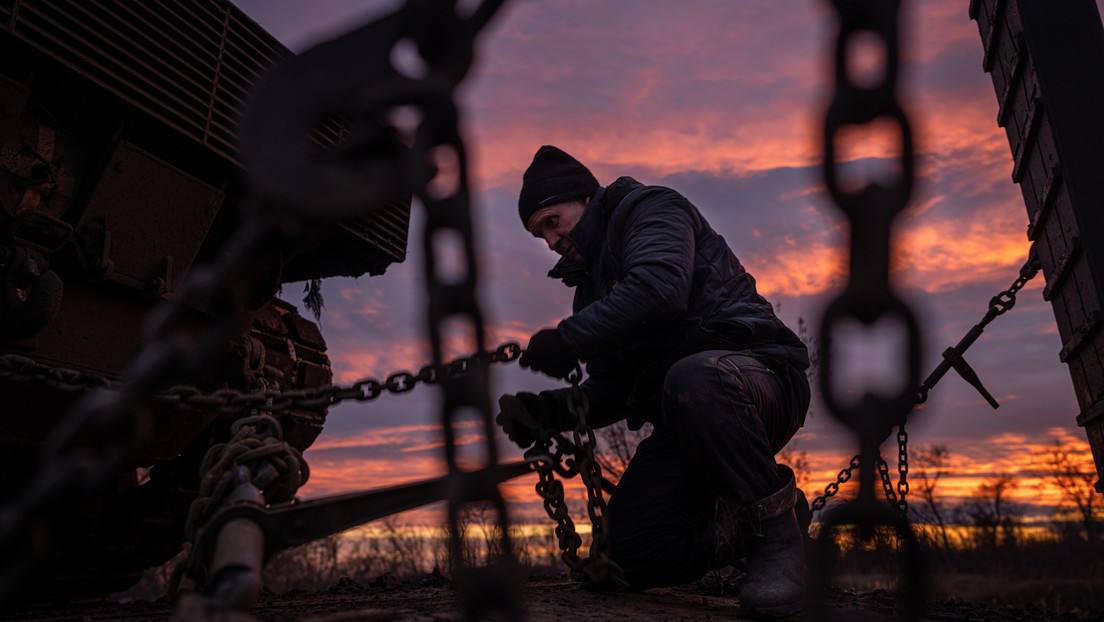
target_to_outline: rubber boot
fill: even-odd
[[[742,522],[743,538],[747,551],[747,577],[740,590],[740,603],[744,613],[759,618],[779,618],[793,615],[803,610],[807,604],[804,577],[804,538],[794,510],[796,491],[793,473],[788,467],[779,466],[780,473],[787,478],[782,488],[759,501],[743,506],[739,516]]]

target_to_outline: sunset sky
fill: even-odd
[[[556,257],[522,229],[515,206],[522,173],[540,144],[556,144],[586,163],[604,185],[627,173],[645,183],[671,186],[686,195],[726,239],[785,321],[794,328],[801,317],[816,331],[824,308],[847,280],[845,223],[824,190],[819,167],[820,135],[831,75],[834,12],[828,0],[733,2],[729,0],[509,0],[479,41],[475,68],[461,88],[461,115],[472,168],[482,304],[491,346],[513,340],[524,346],[530,334],[568,315],[572,291],[544,276]],[[918,181],[909,209],[898,219],[894,276],[902,294],[921,315],[925,374],[986,313],[989,299],[1012,284],[1028,255],[1027,216],[1018,187],[1011,181],[1012,159],[1003,130],[996,124],[997,102],[990,79],[981,69],[982,47],[976,24],[968,18],[969,0],[903,1],[902,101],[911,118],[917,143]],[[910,417],[911,447],[946,445],[956,470],[943,489],[948,496],[967,495],[984,477],[1028,469],[1030,454],[1057,440],[1085,443],[1069,373],[1058,357],[1061,344],[1040,275],[1025,288],[1013,310],[995,320],[965,356],[1001,406],[995,411],[953,371],[933,390],[927,403]],[[444,470],[436,388],[422,387],[409,395],[389,395],[364,404],[344,403],[331,410],[325,430],[306,455],[312,470],[305,498],[371,488],[435,476]],[[421,211],[415,206],[408,260],[379,277],[327,280],[321,326],[338,383],[420,368],[429,361],[422,282]],[[237,5],[297,53],[393,9],[398,2],[347,0],[239,0]],[[814,398],[811,415],[789,450],[808,453],[810,496],[822,490],[857,449],[857,439]],[[837,365],[849,375],[877,385],[889,365],[867,330],[864,338],[842,339]],[[495,366],[493,395],[558,387],[558,382],[512,365]],[[893,159],[888,141],[870,140],[848,152],[856,171],[880,171]],[[535,499],[529,475],[510,486],[512,499]],[[301,285],[285,286],[284,298],[299,303]],[[522,455],[500,435],[499,446],[510,459]],[[1028,481],[1018,491],[1025,501],[1039,496]],[[896,447],[887,446],[884,453],[895,472]]]

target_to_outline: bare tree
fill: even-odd
[[[1000,474],[981,483],[974,492],[974,496],[961,507],[967,523],[976,528],[975,543],[980,548],[994,548],[1000,545],[1015,545],[1019,540],[1018,535],[1023,509],[1008,499],[1009,495],[1019,485],[1011,474]]]
[[[937,498],[936,489],[940,480],[949,470],[948,460],[950,453],[945,445],[930,445],[917,451],[913,464],[920,468],[914,471],[913,489],[922,503],[909,506],[919,521],[933,526],[944,551],[950,550],[947,526],[942,503]]]
[[[416,576],[422,574],[426,571],[427,559],[427,545],[426,538],[420,530],[409,524],[400,522],[397,515],[392,515],[379,520],[385,534],[387,546],[386,558],[391,572],[398,577]]]
[[[1034,454],[1033,459],[1036,475],[1059,490],[1064,501],[1058,510],[1072,508],[1081,522],[1076,536],[1092,543],[1099,542],[1104,522],[1102,518],[1104,501],[1095,491],[1094,484],[1096,477],[1095,464],[1090,453],[1071,443],[1063,445],[1058,439],[1054,439],[1053,446]],[[1068,523],[1059,522],[1059,531],[1064,537],[1072,535],[1069,530],[1060,527],[1068,527]]]

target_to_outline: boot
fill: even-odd
[[[806,600],[804,577],[804,538],[794,510],[796,493],[793,473],[788,467],[780,466],[778,471],[788,479],[782,488],[761,500],[743,506],[739,515],[747,549],[747,577],[740,590],[741,608],[750,615],[761,618],[780,618],[796,614],[805,608]]]

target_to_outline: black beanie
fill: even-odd
[[[527,227],[529,218],[537,211],[542,208],[574,200],[592,197],[599,188],[599,182],[586,167],[570,155],[555,146],[545,145],[539,148],[524,175],[518,202],[518,207],[523,226]]]

